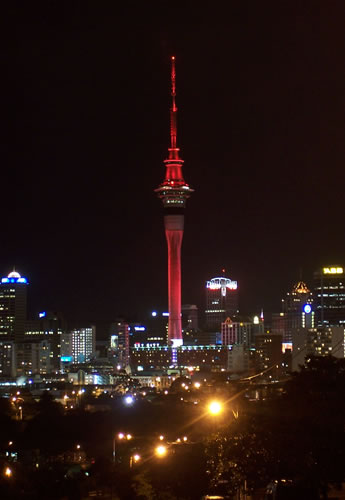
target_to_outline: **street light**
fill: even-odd
[[[139,454],[134,454],[136,455],[131,455],[130,460],[130,468],[132,468],[133,464],[134,463],[138,463],[140,461],[141,457]]]
[[[212,401],[208,406],[208,410],[210,414],[214,416],[218,416],[223,410],[223,408],[221,403],[217,401]]]
[[[130,434],[125,434],[122,432],[121,432],[116,435],[114,435],[113,440],[113,451],[112,456],[113,454],[113,463],[115,463],[116,459],[116,438],[120,439],[119,440],[119,441],[126,440],[131,440],[133,436]]]
[[[6,467],[4,473],[5,476],[9,478],[12,476],[12,470],[8,467]]]
[[[162,445],[160,445],[156,447],[155,452],[157,456],[161,458],[165,456],[167,454],[167,450],[166,446]]]

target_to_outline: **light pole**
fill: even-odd
[[[126,440],[128,441],[132,439],[132,435],[128,433],[129,434],[125,434],[121,432],[116,435],[117,434],[114,434],[113,439],[113,452],[112,450],[113,463],[117,462],[116,461],[116,439],[117,437],[120,441],[124,440]]]

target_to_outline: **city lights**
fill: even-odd
[[[133,396],[128,395],[128,397],[127,395],[124,399],[124,401],[127,406],[131,406],[134,402],[134,400]]]

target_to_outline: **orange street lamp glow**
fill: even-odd
[[[215,416],[219,415],[222,411],[222,405],[217,401],[213,401],[209,404],[208,409],[210,414]]]
[[[163,445],[159,445],[161,446],[157,446],[155,450],[156,454],[158,457],[162,457],[166,455],[167,451],[167,448]]]
[[[8,467],[6,467],[4,473],[6,477],[11,477],[12,475],[12,470]]]

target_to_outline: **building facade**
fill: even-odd
[[[72,357],[71,362],[76,364],[80,363],[84,363],[91,360],[95,356],[96,350],[96,329],[94,325],[89,327],[75,329],[68,333],[64,335],[62,346],[62,358],[66,358],[69,354]]]
[[[25,328],[27,317],[27,288],[28,282],[26,278],[21,276],[18,272],[14,271],[8,274],[8,276],[1,279],[0,288],[0,340],[19,342],[23,342],[25,337]]]
[[[315,324],[315,311],[313,303],[313,296],[311,292],[303,281],[299,281],[286,295],[282,300],[282,311],[279,313],[272,313],[272,334],[282,335],[283,339],[283,350],[292,348],[292,332],[297,328],[312,328]]]
[[[338,326],[345,325],[345,281],[344,268],[340,266],[330,266],[321,268],[314,273],[314,302],[316,314],[316,322],[317,326]]]
[[[241,345],[243,344],[249,348],[255,346],[255,336],[264,333],[264,321],[257,316],[255,316],[252,321],[244,320],[234,321],[229,317],[223,322],[221,324],[221,341],[222,345],[232,345],[237,344]]]
[[[300,328],[293,331],[293,345],[292,368],[293,371],[299,370],[300,366],[304,365],[306,356],[326,356],[331,355],[338,358],[344,358],[344,335],[345,331],[343,326],[327,327],[329,326],[320,326],[322,327],[310,328]]]
[[[238,314],[238,286],[237,281],[232,281],[231,279],[223,277],[216,277],[206,282],[206,307],[205,312],[206,328],[211,330],[220,331],[221,327],[221,323],[225,321],[227,317],[232,318]]]
[[[256,372],[261,372],[269,371],[268,376],[277,377],[281,374],[283,357],[282,348],[282,335],[270,334],[264,333],[266,334],[258,335],[255,338],[255,364]]]

